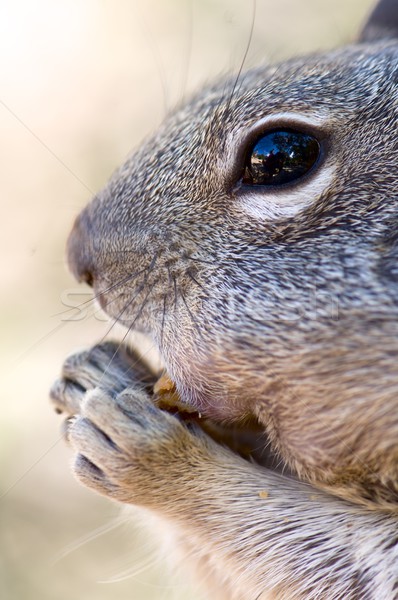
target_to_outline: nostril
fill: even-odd
[[[95,273],[92,254],[89,250],[92,246],[89,234],[90,230],[87,223],[87,219],[84,210],[77,218],[74,224],[67,243],[67,258],[70,270],[78,281],[84,282],[93,288],[95,277]]]
[[[80,281],[84,282],[90,286],[91,287],[93,287],[94,283],[94,279],[93,274],[89,271],[84,271],[80,276]]]

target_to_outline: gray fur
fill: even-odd
[[[59,407],[79,416],[69,433],[78,456],[75,471],[86,485],[123,502],[145,506],[187,533],[188,542],[227,598],[251,599],[261,598],[398,599],[398,374],[398,225],[398,41],[383,26],[383,7],[398,17],[398,2],[381,2],[363,33],[364,42],[323,55],[310,56],[248,71],[238,82],[225,80],[205,90],[166,120],[157,133],[134,152],[77,220],[69,241],[69,264],[78,278],[92,282],[107,313],[128,327],[147,332],[158,347],[182,398],[210,419],[225,424],[256,418],[291,476],[247,462],[194,427],[188,427],[153,406],[150,397],[134,375],[124,392],[115,366],[115,383],[103,383],[106,365],[87,395],[83,384],[80,401],[67,399],[70,382],[52,392]],[[242,151],[249,132],[263,119],[284,123],[304,123],[323,140],[324,154],[314,172],[292,189],[248,192],[238,187]],[[71,381],[92,365],[98,346],[76,368]],[[269,491],[268,499],[258,497],[262,489]]]
[[[382,38],[391,38],[396,39],[398,34],[398,20],[396,0],[380,0],[374,9],[368,20],[368,21],[362,32],[360,39],[363,41],[369,41]]]

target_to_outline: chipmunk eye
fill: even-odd
[[[320,144],[313,136],[292,130],[279,129],[271,131],[260,137],[250,149],[246,157],[244,172],[241,182],[246,185],[276,186],[293,182],[307,174],[317,161],[320,154]]]

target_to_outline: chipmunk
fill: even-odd
[[[202,427],[200,418],[184,420],[155,405],[152,388],[157,375],[124,343],[107,342],[68,359],[51,395],[57,408],[73,417],[67,436],[75,452],[74,473],[83,484],[114,500],[146,508],[174,529],[178,548],[209,586],[209,598],[252,600],[264,599],[393,600],[398,594],[398,0],[380,0],[355,45],[250,70],[237,79],[223,79],[198,94],[166,119],[157,132],[133,153],[76,220],[68,242],[68,262],[77,279],[91,284],[105,313],[128,329],[146,332],[157,347],[182,402],[219,428],[249,430],[251,422],[260,427],[264,452],[276,455],[278,461],[249,460]]]

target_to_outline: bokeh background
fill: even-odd
[[[1,600],[126,599],[151,600],[201,597],[181,579],[172,580],[151,550],[151,535],[138,531],[133,519],[120,516],[120,508],[80,487],[69,473],[70,452],[59,437],[60,420],[48,404],[48,390],[66,354],[102,338],[110,325],[97,313],[67,311],[71,305],[88,300],[91,292],[73,281],[64,264],[64,243],[74,217],[131,149],[158,125],[167,110],[205,81],[239,68],[248,40],[253,6],[249,0],[90,0],[0,0],[0,186],[1,214],[0,255],[1,387],[0,424],[0,596]],[[371,5],[370,0],[257,0],[255,27],[246,65],[331,47],[353,40]]]

